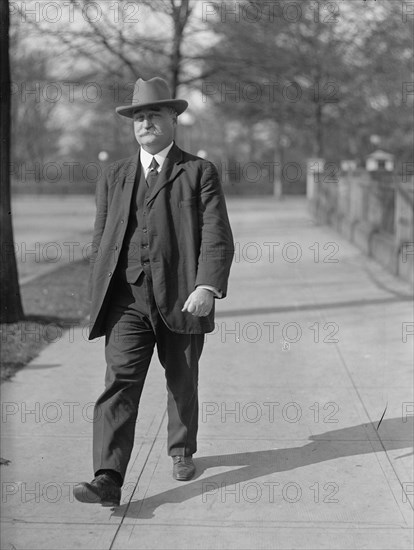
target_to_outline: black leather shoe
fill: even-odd
[[[173,478],[180,481],[187,481],[191,479],[194,475],[195,471],[195,466],[191,456],[173,456]]]
[[[101,474],[94,478],[91,483],[83,482],[76,485],[73,490],[73,494],[78,501],[85,503],[98,503],[105,507],[112,507],[120,505],[121,492],[121,488],[108,474]]]

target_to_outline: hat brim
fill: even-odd
[[[137,111],[154,106],[165,107],[173,107],[176,111],[178,115],[182,114],[188,107],[188,103],[186,100],[178,99],[169,99],[167,100],[161,100],[153,102],[118,107],[115,109],[118,114],[123,117],[132,118]]]

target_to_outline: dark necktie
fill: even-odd
[[[158,176],[158,169],[159,165],[154,156],[153,158],[149,168],[146,179],[147,185],[150,189],[156,183]]]

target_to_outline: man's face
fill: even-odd
[[[176,122],[176,116],[168,107],[154,107],[140,110],[134,113],[134,130],[137,141],[145,150],[154,155],[166,147],[172,142],[174,135],[174,130]]]

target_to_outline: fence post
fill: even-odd
[[[325,162],[324,159],[318,158],[308,158],[306,166],[307,166],[306,181],[306,196],[308,200],[312,201],[317,199],[319,193],[319,189],[321,184],[324,171],[324,166]]]

